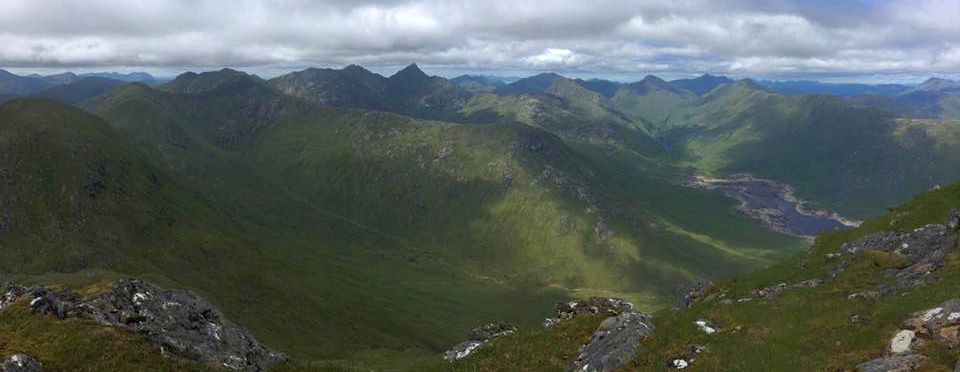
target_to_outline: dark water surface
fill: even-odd
[[[752,210],[771,209],[778,211],[778,223],[792,234],[811,237],[823,232],[837,230],[847,230],[855,227],[841,221],[840,217],[832,214],[816,215],[801,213],[799,208],[802,201],[790,201],[783,198],[788,186],[767,180],[744,177],[738,177],[733,179],[717,180],[709,183],[709,188],[721,190],[728,196],[741,200],[744,204],[744,209]]]

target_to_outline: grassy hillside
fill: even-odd
[[[882,356],[893,335],[912,313],[930,308],[948,299],[955,298],[960,282],[960,264],[956,251],[948,259],[946,266],[930,274],[926,285],[880,297],[876,301],[852,300],[847,296],[893,280],[885,272],[891,263],[880,255],[860,255],[835,278],[829,279],[828,274],[837,264],[832,255],[838,254],[842,244],[876,232],[888,230],[907,232],[930,223],[943,223],[950,211],[960,205],[960,183],[942,189],[925,193],[852,231],[831,233],[820,236],[809,251],[771,267],[757,272],[720,281],[706,290],[700,298],[717,297],[734,300],[732,304],[725,304],[718,300],[699,302],[689,309],[660,311],[654,315],[655,333],[642,343],[635,358],[624,370],[647,371],[667,370],[670,361],[689,352],[692,345],[701,345],[705,350],[690,367],[695,370],[724,371],[760,370],[795,371],[824,370],[853,370],[857,364]],[[576,358],[576,347],[586,342],[600,319],[585,317],[548,330],[533,330],[497,339],[473,356],[458,362],[454,367],[461,370],[495,369],[562,370]],[[930,341],[918,351],[930,357],[922,370],[949,371],[954,369],[960,354],[938,341]],[[783,283],[795,283],[814,278],[828,278],[822,287],[791,289],[772,299],[755,298],[757,290]],[[719,326],[719,333],[707,335],[693,324],[697,319],[707,319]]]

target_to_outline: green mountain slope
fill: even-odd
[[[642,120],[659,125],[669,118],[672,114],[691,103],[696,96],[694,93],[672,85],[655,76],[649,75],[641,81],[624,85],[616,93],[611,99],[613,107],[629,116],[638,120]]]
[[[368,71],[358,66],[352,65],[340,70],[324,69],[310,69],[292,73],[272,79],[268,82],[269,86],[282,93],[317,105],[359,108],[394,112],[418,117],[433,118],[450,118],[473,95],[469,91],[441,77],[429,76],[413,63],[388,78]]]
[[[672,361],[682,357],[689,369],[717,371],[766,370],[787,371],[832,370],[857,370],[859,364],[888,355],[892,339],[901,329],[914,329],[923,342],[913,342],[911,354],[925,355],[923,365],[917,370],[952,371],[960,358],[948,326],[940,334],[906,321],[956,296],[960,280],[960,267],[956,249],[949,253],[942,267],[929,270],[919,285],[897,286],[898,277],[891,272],[903,272],[905,253],[866,251],[855,254],[845,253],[840,247],[871,234],[887,231],[908,234],[930,224],[943,224],[947,217],[960,203],[960,183],[942,189],[922,194],[903,206],[892,208],[886,215],[870,220],[857,230],[823,234],[808,251],[765,270],[720,281],[696,293],[692,307],[675,310],[665,310],[654,314],[654,334],[640,344],[632,361],[624,367],[625,371],[650,371],[671,370]],[[545,330],[533,330],[499,338],[470,357],[454,364],[455,370],[564,369],[577,358],[578,347],[587,342],[600,323],[600,318],[578,317]],[[699,320],[708,320],[717,332],[706,334],[694,323]],[[791,285],[813,279],[823,280],[822,284],[796,288]],[[947,318],[933,311],[926,313],[929,318]],[[879,287],[881,291],[873,298],[868,294]],[[695,345],[700,353],[690,352]]]
[[[948,183],[960,176],[956,167],[956,133],[947,122],[927,122],[925,126],[912,125],[879,111],[853,107],[841,99],[827,96],[802,96],[789,98],[762,90],[751,82],[743,81],[720,87],[703,98],[697,105],[680,111],[671,117],[661,135],[661,140],[669,144],[678,158],[709,174],[722,174],[744,172],[786,182],[796,187],[801,197],[851,216],[862,217],[879,213],[884,205],[893,204],[934,185]]]

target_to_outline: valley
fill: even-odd
[[[0,277],[26,284],[64,284],[73,291],[132,276],[172,288],[189,288],[203,295],[260,341],[299,362],[324,368],[437,369],[446,365],[438,356],[477,325],[506,321],[523,332],[538,329],[556,301],[578,301],[596,296],[621,298],[648,312],[667,310],[697,282],[720,280],[774,265],[805,250],[815,235],[852,228],[890,203],[960,176],[959,132],[949,120],[907,118],[859,107],[829,96],[785,97],[747,81],[712,77],[675,84],[652,76],[631,84],[541,74],[507,84],[484,79],[460,79],[466,88],[410,65],[388,78],[354,65],[341,69],[308,69],[267,80],[233,69],[184,74],[159,86],[88,77],[27,94],[22,89],[0,109],[2,180],[12,187],[3,188]]]

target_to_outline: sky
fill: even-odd
[[[0,5],[0,68],[19,73],[76,71],[145,71],[163,76],[229,66],[268,77],[307,67],[339,67],[356,63],[387,75],[406,64],[417,63],[428,72],[449,77],[467,72],[519,76],[551,70],[573,76],[633,80],[650,73],[665,77],[683,77],[706,73],[758,78],[877,82],[913,82],[932,76],[956,77],[960,69],[960,0],[912,0],[896,1],[864,0],[551,0],[272,0],[1,0]]]

